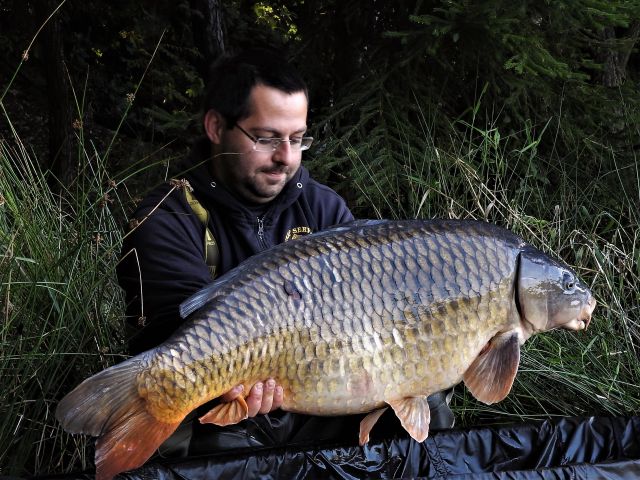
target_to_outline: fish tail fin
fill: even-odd
[[[117,474],[140,466],[153,455],[156,450],[178,427],[179,423],[169,424],[161,422],[146,411],[143,399],[139,398],[130,408],[128,415],[130,416],[119,422],[111,429],[98,439],[96,443],[96,480],[110,480]]]
[[[136,377],[143,367],[140,357],[136,357],[111,367],[85,380],[61,400],[56,410],[56,417],[66,431],[73,433],[81,433],[97,437],[95,459],[97,480],[108,480],[117,474],[142,465],[153,453],[163,441],[171,435],[180,423],[165,423],[158,420],[147,410],[145,401],[138,393]]]

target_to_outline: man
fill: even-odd
[[[122,260],[118,269],[119,280],[126,294],[130,324],[133,332],[129,342],[130,352],[134,354],[153,347],[164,341],[180,323],[179,304],[212,280],[211,269],[218,277],[248,257],[275,244],[354,219],[343,200],[334,191],[312,179],[301,163],[302,151],[309,147],[312,139],[306,136],[308,101],[307,87],[295,69],[280,56],[265,50],[251,50],[236,56],[223,58],[213,67],[205,101],[204,128],[207,136],[195,146],[192,158],[194,168],[186,177],[198,202],[210,213],[207,225],[214,236],[218,255],[217,265],[205,264],[205,226],[188,203],[183,188],[166,185],[154,191],[143,201],[134,215],[134,228],[125,240]],[[271,378],[253,387],[247,400],[250,417],[276,409],[282,402],[282,391]],[[244,387],[238,386],[223,398],[228,401],[241,393]]]
[[[221,59],[213,66],[205,102],[204,129],[207,136],[195,146],[192,158],[193,168],[186,177],[189,182],[162,186],[147,197],[135,213],[134,228],[124,241],[123,257],[118,270],[120,283],[126,294],[130,322],[133,332],[129,344],[131,353],[139,353],[164,341],[180,323],[179,304],[212,280],[212,275],[221,276],[250,256],[276,244],[354,219],[344,200],[329,188],[313,180],[301,163],[302,151],[310,147],[312,140],[307,134],[308,93],[306,85],[295,69],[280,56],[265,50],[253,50]],[[277,411],[265,416],[282,405],[282,389],[270,378],[250,389],[247,401],[250,419],[233,428],[218,429],[193,422],[194,436],[187,453],[201,453],[214,449],[284,443],[335,437],[345,423]],[[228,402],[243,392],[244,386],[238,386],[220,400]],[[348,419],[355,439],[359,417]],[[206,225],[196,212],[201,206],[206,213]],[[205,247],[206,227],[214,239]]]

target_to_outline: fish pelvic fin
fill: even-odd
[[[508,332],[494,336],[462,376],[466,386],[475,398],[487,404],[491,404],[503,400],[511,390],[518,368],[520,357],[520,346],[517,332]]]
[[[97,480],[108,480],[117,474],[142,465],[165,439],[176,429],[179,423],[169,424],[159,421],[147,411],[145,401],[138,393],[136,377],[144,367],[140,357],[135,357],[104,370],[85,380],[59,402],[56,411],[56,417],[66,431],[73,433],[80,433],[97,437],[95,459]]]
[[[366,444],[369,440],[369,435],[373,427],[380,417],[387,409],[389,407],[385,407],[373,411],[363,418],[360,424],[359,440],[359,444],[362,446]]]
[[[423,442],[428,437],[430,420],[430,410],[426,396],[416,396],[388,402],[393,409],[396,415],[399,419],[402,425],[412,438],[419,442]]]
[[[221,403],[199,418],[200,423],[210,423],[221,426],[232,425],[248,418],[248,407],[244,397],[240,396],[234,399],[233,401]]]

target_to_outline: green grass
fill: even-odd
[[[87,158],[85,171],[77,183],[57,195],[52,192],[37,164],[29,155],[25,146],[16,138],[0,143],[0,190],[3,200],[0,210],[0,300],[2,319],[0,330],[1,346],[0,367],[4,373],[0,404],[0,457],[1,473],[33,473],[59,469],[66,463],[86,467],[86,438],[72,438],[62,433],[53,416],[57,401],[72,382],[120,359],[122,348],[119,323],[122,317],[122,298],[115,284],[114,271],[118,258],[121,235],[109,199],[117,199],[117,192],[110,186],[106,172],[98,157]],[[60,455],[65,450],[71,457]]]

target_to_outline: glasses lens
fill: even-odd
[[[256,151],[266,152],[270,152],[275,150],[279,145],[281,141],[279,138],[266,138],[260,137],[256,139],[254,147]]]
[[[302,137],[299,147],[301,150],[305,150],[309,149],[313,141],[313,137]]]
[[[313,137],[292,138],[288,140],[286,140],[279,138],[268,138],[260,137],[255,140],[254,150],[262,152],[271,152],[276,150],[282,142],[286,142],[288,141],[292,150],[305,150],[309,149],[313,141]]]

